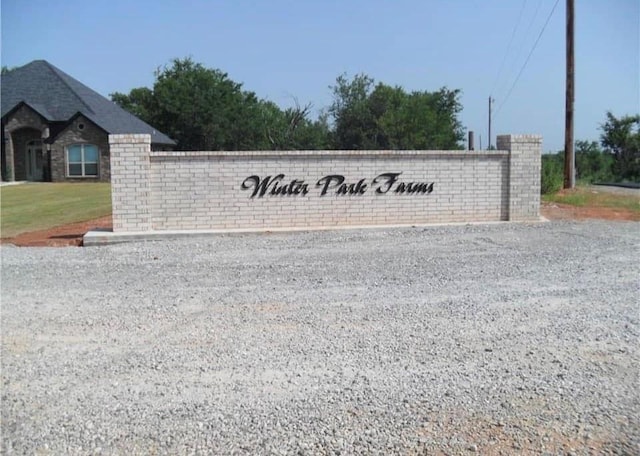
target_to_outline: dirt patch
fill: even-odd
[[[4,238],[0,240],[3,245],[8,243],[20,246],[46,246],[51,247],[74,246],[81,246],[83,235],[88,231],[96,229],[107,230],[112,230],[112,216],[108,216],[97,219],[55,227],[50,229],[26,233],[10,238]],[[629,210],[600,207],[579,207],[556,203],[542,202],[541,207],[541,215],[550,220],[579,220],[596,219],[620,221],[640,221],[640,215]]]
[[[630,210],[621,208],[593,207],[580,207],[557,203],[542,202],[541,207],[541,215],[550,220],[579,220],[596,219],[620,221],[640,221],[640,215]]]
[[[83,235],[90,230],[99,229],[112,229],[112,218],[111,215],[87,221],[64,225],[44,230],[24,233],[11,238],[4,238],[0,240],[3,245],[9,243],[19,246],[45,246],[50,247],[73,246],[81,246]]]

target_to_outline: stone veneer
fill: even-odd
[[[49,180],[54,182],[69,181],[101,181],[108,182],[110,178],[110,162],[108,134],[82,115],[78,116],[61,130],[55,123],[49,123],[29,107],[22,106],[9,116],[4,127],[4,158],[3,169],[8,175],[9,181],[26,179],[25,153],[27,141],[39,140],[45,137],[45,133],[49,128],[49,135],[55,139],[50,145],[43,141],[43,150],[44,156],[38,158],[38,165],[48,168],[47,163],[51,163]],[[100,159],[97,177],[67,177],[65,152],[67,147],[74,144],[92,144],[98,147]]]
[[[51,146],[51,174],[53,182],[65,181],[101,181],[108,182],[110,179],[110,164],[109,141],[108,136],[105,132],[83,116],[79,116],[57,135],[55,141]],[[98,177],[67,177],[66,160],[65,152],[67,147],[74,144],[91,144],[97,146],[100,159],[98,169]]]
[[[27,141],[36,140],[42,139],[42,133],[47,127],[47,122],[40,116],[31,109],[25,106],[21,106],[9,117],[3,127],[4,128],[3,135],[6,142],[3,144],[5,161],[2,165],[2,170],[8,174],[8,180],[10,181],[26,179],[25,153]],[[15,155],[14,151],[19,151]]]
[[[541,137],[532,135],[512,135],[498,136],[498,151],[265,151],[243,152],[151,152],[149,135],[110,135],[113,214],[114,232],[132,232],[180,230],[299,228],[335,227],[354,225],[406,225],[451,222],[518,220],[538,220],[539,210]],[[308,185],[308,194],[251,196],[252,189],[241,189],[248,176],[271,177],[284,173],[283,185],[297,178]],[[383,173],[401,173],[397,179],[402,182],[434,183],[432,192],[396,193],[397,184],[385,194],[376,193],[372,180]],[[367,190],[361,194],[336,195],[337,186],[323,196],[318,181],[326,175],[343,175],[346,183],[355,183],[363,179]]]

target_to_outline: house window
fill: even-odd
[[[72,145],[67,148],[67,175],[70,177],[98,177],[98,166],[99,154],[98,149],[95,145],[87,144],[75,144],[77,145]]]

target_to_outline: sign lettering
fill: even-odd
[[[341,196],[352,195],[358,196],[363,195],[371,189],[378,195],[393,194],[420,195],[427,195],[432,193],[434,189],[434,182],[404,182],[400,180],[401,173],[383,173],[368,181],[364,178],[351,182],[347,182],[345,176],[336,174],[328,175],[321,178],[316,182],[315,186],[319,191],[319,196],[330,194]],[[250,198],[270,196],[305,196],[310,193],[309,185],[303,179],[295,179],[287,180],[285,174],[279,174],[274,176],[269,175],[263,178],[257,175],[248,176],[241,184],[241,189],[250,191]]]

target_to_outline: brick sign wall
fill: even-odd
[[[110,140],[114,232],[185,230],[300,228],[334,227],[354,225],[406,225],[451,222],[517,220],[536,220],[539,216],[540,155],[541,137],[529,135],[506,135],[498,138],[499,151],[351,151],[151,152],[148,135],[111,135]]]

